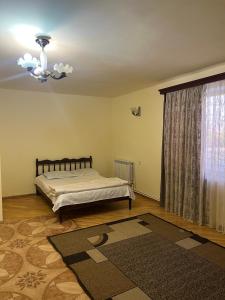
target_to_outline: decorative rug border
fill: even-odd
[[[62,254],[61,251],[59,251],[51,241],[49,235],[47,238],[48,241],[52,246],[55,250],[56,251],[59,253],[66,267],[72,271],[75,275],[77,279],[78,282],[82,288],[91,300],[95,300],[85,286],[79,277],[79,275],[65,262]],[[95,226],[88,226],[90,227],[86,227],[86,228],[93,227]],[[70,232],[76,231],[77,230],[74,230]],[[54,235],[52,236],[56,236],[58,235]],[[82,229],[84,229],[83,227]],[[61,235],[60,233],[59,235]]]
[[[192,235],[197,235],[222,248],[225,249],[225,246],[223,246],[209,239],[190,230],[188,230],[173,223],[164,219],[149,212],[147,212],[145,213],[136,215],[131,217],[119,219],[114,221],[102,223],[95,225],[93,225],[86,227],[69,231],[69,232],[78,231],[84,230],[88,228],[92,228],[96,227],[100,225],[111,225],[119,222],[120,221],[126,221],[134,219],[138,217],[138,216],[142,216],[148,214],[153,216],[165,222],[185,231],[194,234]],[[51,237],[63,235],[64,234],[68,232],[62,232],[64,233],[62,233],[49,236],[46,237],[48,241],[52,244],[52,243],[50,240]],[[57,251],[59,252],[60,251],[56,250]],[[200,226],[199,224],[198,226]],[[221,232],[220,234],[222,234]]]

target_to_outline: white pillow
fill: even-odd
[[[99,175],[99,173],[95,170],[91,168],[82,168],[84,169],[79,169],[72,171],[71,172],[77,176],[88,176]]]
[[[46,178],[51,180],[52,179],[60,179],[74,177],[75,177],[79,176],[70,171],[50,171],[52,172],[47,172],[43,174]]]

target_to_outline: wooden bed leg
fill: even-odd
[[[132,200],[133,199],[129,198],[129,210],[133,209],[132,208]]]
[[[36,195],[40,195],[40,193],[37,187],[36,188]]]
[[[58,217],[59,215],[59,219],[60,225],[63,221],[62,210],[59,208]]]

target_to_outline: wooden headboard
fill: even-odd
[[[88,157],[76,158],[68,159],[70,158],[64,158],[60,160],[47,160],[49,159],[44,160],[40,160],[36,159],[36,176],[38,176],[46,172],[59,170],[60,171],[64,171],[68,170],[69,171],[88,167],[92,168],[92,156]]]

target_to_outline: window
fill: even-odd
[[[202,127],[202,167],[204,171],[204,177],[209,181],[217,181],[217,182],[225,180],[225,81],[220,81],[208,84],[204,87],[205,89],[203,94]]]

